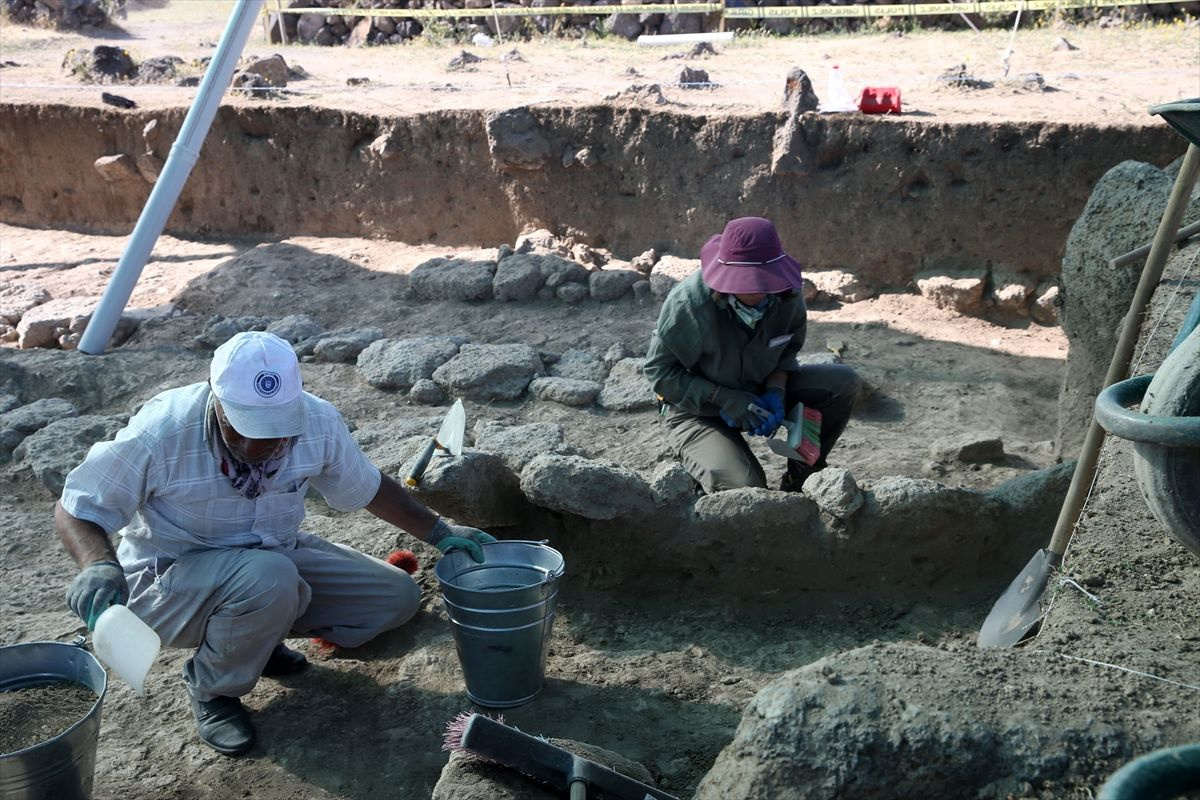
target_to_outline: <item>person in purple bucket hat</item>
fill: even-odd
[[[747,444],[745,434],[772,437],[797,404],[820,412],[820,422],[809,426],[820,445],[812,447],[812,463],[789,459],[779,489],[798,492],[809,475],[826,467],[826,458],[846,426],[861,390],[861,380],[852,368],[839,364],[799,365],[796,358],[804,343],[807,317],[800,264],[785,251],[773,223],[761,217],[742,217],[728,222],[722,233],[711,237],[701,249],[701,269],[674,287],[665,300],[642,368],[659,398],[668,440],[704,493],[747,487],[766,487],[765,471]]]

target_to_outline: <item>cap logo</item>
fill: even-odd
[[[265,398],[270,398],[277,394],[281,385],[281,381],[280,377],[277,373],[265,370],[258,373],[255,377],[253,385],[256,393]]]

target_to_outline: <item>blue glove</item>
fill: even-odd
[[[83,568],[68,587],[66,597],[68,606],[86,623],[89,630],[93,629],[98,618],[111,604],[124,605],[129,599],[129,589],[122,567],[116,561],[99,561],[90,564]]]
[[[427,538],[428,543],[434,545],[443,554],[453,549],[466,549],[475,562],[482,564],[485,560],[481,544],[496,542],[496,538],[478,529],[467,526],[453,525],[446,522],[443,518],[439,518],[430,532]]]
[[[754,435],[772,437],[784,420],[785,416],[783,397],[783,391],[781,387],[769,387],[765,393],[757,398],[757,404],[768,411],[770,415],[766,419],[761,419],[757,425],[750,430]]]

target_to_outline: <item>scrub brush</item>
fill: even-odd
[[[821,413],[815,408],[800,406],[802,413],[798,415],[801,420],[801,433],[795,449],[805,463],[811,467],[820,457],[820,434],[822,418]],[[794,434],[789,430],[789,444]]]
[[[786,442],[772,438],[767,443],[773,451],[792,460],[799,460],[811,467],[820,457],[820,435],[822,416],[819,410],[797,403],[781,424],[787,432]],[[770,412],[756,404],[751,404],[749,410],[764,420],[770,418]]]
[[[554,745],[544,738],[530,735],[508,726],[500,720],[476,713],[463,713],[450,722],[445,733],[443,751],[464,751],[490,762],[505,766],[532,780],[546,785],[560,792],[569,793],[571,800],[679,800],[676,797]]]

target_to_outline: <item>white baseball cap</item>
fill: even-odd
[[[302,434],[306,427],[306,414],[302,380],[298,361],[291,345],[272,333],[251,331],[236,334],[216,349],[210,367],[210,385],[232,427],[242,436],[253,439],[286,438]]]

